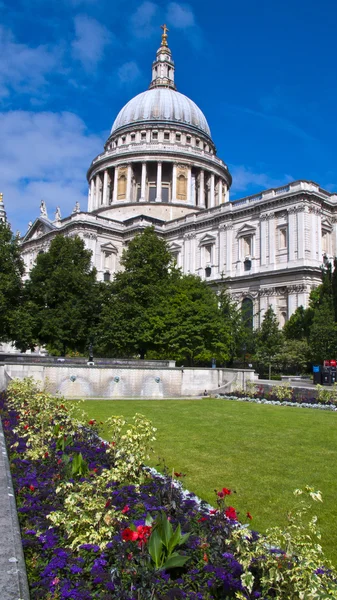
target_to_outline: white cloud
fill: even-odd
[[[192,9],[189,5],[185,4],[180,4],[175,2],[171,2],[168,4],[167,15],[167,19],[175,28],[184,29],[195,26],[196,24],[194,14]]]
[[[63,217],[70,213],[76,201],[80,201],[82,209],[87,210],[87,194],[86,171],[95,155],[102,149],[103,141],[99,136],[89,134],[83,121],[74,114],[65,112],[58,114],[49,112],[37,113],[22,111],[14,111],[0,114],[0,136],[1,190],[4,194],[5,206],[13,229],[19,228],[23,234],[29,220],[34,220],[39,214],[40,199],[46,200],[50,218],[56,207],[60,205]]]
[[[122,84],[132,83],[141,76],[141,72],[136,62],[131,61],[123,64],[118,70],[118,75],[119,79]]]
[[[73,57],[81,62],[85,69],[89,70],[96,67],[98,63],[103,57],[106,46],[112,43],[113,37],[106,27],[94,19],[84,14],[80,14],[75,17],[74,21],[76,38],[72,43]]]
[[[272,177],[265,173],[254,172],[253,170],[242,165],[234,165],[229,168],[233,179],[231,190],[233,194],[245,192],[251,188],[255,187],[264,190],[271,188],[281,186],[294,179],[290,175],[284,175],[281,179]],[[250,193],[255,193],[254,191]]]
[[[154,23],[154,19],[157,15],[158,10],[158,6],[154,3],[150,1],[145,0],[137,9],[131,18],[131,22],[132,32],[135,37],[140,38],[146,38],[151,37],[155,30],[158,30],[158,23]]]
[[[60,49],[55,47],[51,49],[44,44],[34,48],[27,45],[18,43],[15,39],[11,31],[0,25],[0,97],[4,97],[8,96],[12,90],[22,93],[33,93],[46,84],[46,76],[52,72],[58,64],[60,57]]]

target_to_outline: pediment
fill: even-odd
[[[25,242],[42,237],[44,235],[57,228],[49,221],[45,219],[40,217],[41,218],[37,218],[28,230],[24,237],[22,241]]]
[[[181,247],[180,245],[176,243],[172,243],[169,247],[169,251],[172,252],[177,252],[181,251]]]
[[[254,235],[256,232],[256,227],[248,223],[245,223],[237,232],[237,237],[239,237],[247,235]]]
[[[213,236],[209,234],[204,235],[199,241],[199,245],[202,245],[215,244],[216,240],[217,239]]]
[[[101,245],[101,250],[107,252],[112,252],[116,254],[118,253],[118,250],[115,245],[110,242],[106,243]]]
[[[322,220],[322,229],[324,229],[326,231],[330,232],[334,229],[333,228],[332,224],[330,220],[326,218],[327,219]]]

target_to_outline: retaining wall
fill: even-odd
[[[58,393],[67,398],[88,398],[92,397],[107,398],[162,398],[196,396],[202,395],[206,389],[210,393],[216,393],[218,389],[226,387],[226,391],[230,391],[257,377],[252,370],[189,368],[136,368],[100,366],[59,365],[24,364],[10,363],[0,364],[0,390],[6,389],[9,381],[14,378],[32,377],[41,383],[52,394]]]

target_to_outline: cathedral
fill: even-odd
[[[158,236],[166,240],[177,263],[184,273],[193,273],[206,280],[216,291],[225,285],[235,300],[252,313],[255,328],[259,325],[265,311],[271,304],[282,326],[299,305],[307,306],[311,289],[320,283],[320,266],[337,253],[336,234],[337,194],[331,194],[312,181],[298,181],[235,201],[230,200],[231,175],[225,162],[219,157],[205,116],[195,103],[177,90],[175,83],[175,67],[167,39],[167,29],[164,25],[161,43],[152,66],[152,78],[148,89],[130,100],[118,114],[102,151],[92,162],[87,172],[88,188],[88,204],[85,212],[77,203],[69,216],[62,218],[58,208],[53,218],[48,217],[46,203],[41,201],[40,213],[21,240],[22,253],[27,273],[31,269],[38,254],[46,250],[55,235],[80,236],[92,253],[92,260],[101,281],[109,281],[120,268],[120,258],[129,241],[146,227],[153,226]],[[6,219],[3,201],[0,197],[0,219]]]

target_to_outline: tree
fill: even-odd
[[[219,303],[219,298],[209,286],[196,275],[181,275],[172,279],[166,294],[157,312],[157,324],[158,356],[173,358],[180,363],[191,366],[198,364],[210,364],[213,357],[221,363],[229,360],[231,356],[231,348],[233,344],[233,338],[230,320],[224,320]]]
[[[156,235],[153,227],[147,227],[142,234],[136,235],[122,255],[121,264],[124,270],[117,273],[110,289],[109,301],[104,305],[99,323],[96,330],[96,339],[100,349],[103,354],[125,357],[136,355],[143,359],[150,350],[156,350],[156,343],[154,327],[159,306],[168,288],[170,282],[178,273],[166,242]]]
[[[261,326],[257,334],[257,355],[258,361],[264,365],[269,364],[269,380],[271,377],[271,364],[273,359],[281,349],[283,344],[283,337],[278,324],[277,318],[273,310],[272,306],[269,306],[266,312],[265,312]]]
[[[0,341],[6,341],[13,340],[14,335],[13,326],[13,312],[17,309],[21,302],[23,284],[22,283],[22,276],[24,272],[24,265],[20,255],[18,239],[14,237],[8,225],[0,221]]]
[[[101,292],[101,284],[96,283],[96,271],[91,266],[91,252],[85,249],[84,243],[79,237],[67,238],[59,235],[53,239],[47,252],[38,255],[35,265],[25,286],[25,295],[26,301],[21,310],[21,319],[25,319],[27,326],[21,321],[22,326],[18,332],[16,345],[23,347],[36,343],[49,345],[54,351],[63,355],[69,350],[84,352],[90,339],[92,328],[100,310]]]
[[[310,331],[309,342],[312,361],[316,363],[320,363],[325,359],[335,358],[337,351],[337,325],[334,319],[333,301],[331,297],[327,296],[321,302],[319,306],[315,309],[312,324]]]
[[[213,356],[222,361],[227,359],[230,334],[222,322],[217,296],[199,277],[190,275],[184,276],[176,267],[166,242],[157,236],[153,228],[146,228],[142,234],[135,237],[130,243],[121,260],[124,271],[117,274],[111,286],[109,300],[103,308],[100,320],[96,330],[96,338],[101,352],[106,355],[150,357],[155,358],[171,358],[185,364],[191,364],[209,362]]]
[[[290,316],[289,320],[285,324],[283,330],[286,339],[291,340],[299,340],[308,339],[310,334],[310,329],[312,322],[314,312],[312,308],[306,309],[305,310],[303,306],[299,306],[294,313]]]

